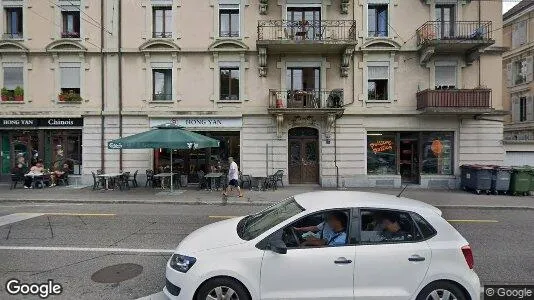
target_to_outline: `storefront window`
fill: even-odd
[[[453,174],[453,150],[454,132],[422,132],[422,174],[447,175]]]
[[[81,155],[82,151],[81,142],[81,132],[76,130],[65,130],[61,131],[50,131],[51,139],[51,152],[50,169],[63,169],[64,164],[68,165],[68,168],[71,174],[75,174],[77,175],[81,173],[81,169],[82,159]]]
[[[371,175],[375,175],[396,174],[397,167],[396,160],[396,133],[384,133],[370,132],[367,136],[367,172]]]

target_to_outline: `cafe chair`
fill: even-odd
[[[276,187],[278,182],[280,183],[282,187],[284,187],[283,180],[284,171],[282,170],[277,170],[273,176],[274,176],[274,183]]]
[[[252,180],[250,175],[240,175],[240,178],[241,188],[244,188],[246,184],[247,185],[250,190],[252,187]]]
[[[57,185],[69,186],[67,185],[69,185],[68,178],[68,173],[64,173],[64,174],[59,177],[58,177],[57,181]]]
[[[91,172],[93,179],[93,185],[92,189],[95,190],[99,188],[104,188],[105,184],[104,180],[101,178],[97,178],[95,172],[91,171]]]
[[[145,187],[148,187],[150,183],[150,187],[154,188],[155,187],[161,184],[161,183],[160,179],[154,177],[154,171],[152,170],[146,170],[146,175],[147,179],[146,180]]]
[[[128,180],[128,184],[127,182],[128,186],[130,181],[132,183],[132,187],[136,188],[137,187],[138,187],[137,179],[138,171],[137,169],[134,173],[133,177],[130,177]]]
[[[12,172],[10,179],[11,177],[10,189],[16,189],[16,187],[18,183],[24,184],[24,176],[19,174],[13,173]]]
[[[205,177],[205,173],[201,170],[197,172],[197,174],[199,185],[199,190],[204,189],[208,187],[208,182]]]

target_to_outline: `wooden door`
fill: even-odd
[[[319,151],[317,130],[310,128],[297,128],[290,130],[289,134],[288,155],[289,184],[314,183],[319,183]]]

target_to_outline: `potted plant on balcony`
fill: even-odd
[[[59,102],[81,102],[82,100],[81,96],[73,91],[70,91],[66,92],[61,92],[58,97]]]
[[[4,102],[10,101],[11,95],[11,91],[5,88],[2,88],[1,91],[1,100]]]
[[[18,86],[17,86],[14,91],[14,100],[17,101],[24,101],[24,91],[22,87]]]

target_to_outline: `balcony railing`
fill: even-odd
[[[491,89],[464,89],[430,90],[426,89],[417,93],[417,109],[436,108],[484,108],[488,109],[491,108]]]
[[[62,38],[80,38],[80,33],[78,32],[62,32],[61,35]]]
[[[153,94],[153,101],[171,101],[172,99],[172,94],[156,93],[157,94]]]
[[[302,21],[272,20],[260,20],[258,23],[258,41],[310,41],[339,43],[356,42],[356,21],[348,20],[342,20]]]
[[[10,39],[22,39],[23,37],[23,33],[21,32],[17,32],[19,33],[4,33],[3,35],[3,39],[9,40]]]
[[[171,38],[172,36],[172,32],[153,32],[153,33],[152,37],[155,38]]]
[[[467,41],[488,40],[492,39],[492,21],[486,21],[481,22],[477,21],[458,21],[454,22],[434,21],[428,21],[419,28],[417,30],[418,45],[421,45],[437,41],[463,40]]]
[[[341,108],[343,105],[343,89],[335,89],[331,91],[317,90],[288,90],[284,91],[276,90],[270,90],[270,108],[284,109],[285,108],[300,108],[313,109],[336,108]]]
[[[219,34],[220,37],[226,37],[230,38],[235,37],[239,37],[240,33],[239,31],[220,31]]]

